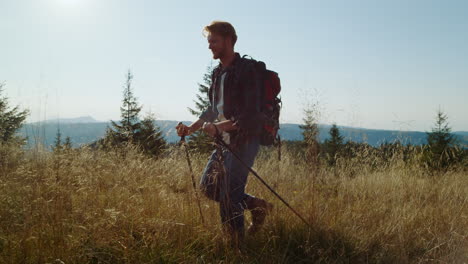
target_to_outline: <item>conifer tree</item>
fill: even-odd
[[[3,88],[5,83],[0,83],[0,143],[12,142],[15,143],[24,143],[24,139],[16,135],[17,130],[22,126],[29,112],[26,110],[21,111],[18,106],[10,108],[8,102],[8,98],[2,96]]]
[[[149,155],[157,157],[161,154],[166,147],[166,141],[159,127],[155,125],[155,119],[154,114],[148,113],[141,122],[141,129],[139,135],[138,141],[143,152]]]
[[[62,152],[61,151],[63,147],[62,145],[61,134],[59,127],[57,130],[56,137],[54,141],[54,146],[53,144],[52,150],[56,153]]]
[[[326,151],[328,163],[330,166],[334,166],[336,163],[336,157],[337,155],[341,150],[343,146],[343,138],[340,134],[340,133],[339,129],[336,124],[333,124],[329,131],[330,137],[330,139],[326,139],[324,143],[325,153]]]
[[[303,143],[305,150],[305,157],[308,164],[314,168],[318,168],[318,155],[320,150],[318,141],[319,131],[317,120],[317,116],[316,105],[311,105],[304,109],[304,116],[303,120],[304,124],[299,126],[302,130],[303,139]]]
[[[433,127],[431,132],[427,132],[427,138],[428,144],[431,148],[434,153],[442,153],[446,149],[454,144],[455,142],[454,136],[451,133],[451,128],[449,127],[447,115],[439,109],[437,112],[436,118],[435,127]]]
[[[138,103],[136,98],[133,94],[132,85],[133,76],[130,70],[128,70],[124,87],[122,106],[120,108],[121,114],[121,118],[120,122],[111,121],[111,125],[112,127],[107,130],[106,136],[109,140],[112,145],[117,145],[126,142],[130,142],[139,137],[141,125],[139,118],[139,114],[142,108]]]
[[[65,139],[65,141],[63,145],[63,148],[68,151],[69,150],[73,149],[72,148],[72,142],[70,137],[68,135]]]
[[[448,167],[452,161],[456,159],[453,149],[450,148],[456,144],[456,140],[453,134],[451,134],[451,128],[449,127],[447,115],[440,109],[437,111],[436,118],[435,127],[433,127],[431,132],[427,132],[427,140],[429,149],[429,153],[426,152],[425,156],[427,165],[432,168],[438,168],[443,169]]]
[[[209,105],[210,104],[208,95],[209,89],[212,83],[211,76],[212,70],[213,72],[213,68],[214,67],[211,66],[207,67],[207,71],[203,76],[203,83],[199,83],[198,86],[199,86],[198,90],[200,94],[196,95],[198,101],[194,101],[195,105],[195,109],[189,107],[188,109],[191,114],[198,117],[199,116],[206,110],[208,109]]]
[[[68,151],[72,149],[72,145],[71,138],[68,136],[66,137],[64,142],[63,143],[61,131],[59,127],[57,130],[56,137],[54,141],[54,145],[52,147],[53,152],[58,153],[60,153],[64,151]]]
[[[203,77],[203,83],[198,83],[199,89],[198,87],[199,94],[196,95],[197,99],[195,102],[195,109],[191,108],[188,108],[189,112],[193,115],[198,118],[203,112],[207,110],[210,104],[208,95],[210,87],[212,83],[211,76],[214,66],[208,66],[206,72]],[[198,152],[203,153],[207,153],[211,152],[214,148],[213,141],[211,137],[199,130],[191,135],[189,138],[189,144],[191,148]]]
[[[107,128],[105,138],[101,141],[104,147],[120,145],[120,144],[125,143],[137,145],[143,153],[153,156],[159,156],[166,147],[166,142],[159,127],[155,125],[155,119],[153,113],[148,113],[141,121],[139,115],[142,108],[133,94],[132,85],[133,75],[129,69],[127,74],[124,88],[122,106],[120,107],[121,115],[121,119],[119,122],[111,121],[111,127]]]

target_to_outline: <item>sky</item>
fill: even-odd
[[[198,86],[210,65],[216,65],[202,32],[203,27],[214,20],[228,21],[236,28],[238,39],[235,49],[242,55],[247,54],[266,63],[268,68],[278,72],[281,79],[283,107],[280,120],[284,123],[301,123],[304,116],[303,110],[311,105],[317,110],[319,123],[368,128],[413,131],[429,131],[434,124],[437,109],[447,113],[452,131],[468,131],[468,8],[468,1],[397,0],[391,1],[364,0],[360,1],[297,1],[257,0],[218,1],[102,0],[0,0],[0,81],[5,84],[2,95],[7,96],[11,104],[31,111],[27,122],[43,121],[50,119],[89,116],[101,121],[120,119],[120,109],[126,73],[130,69],[134,75],[133,92],[143,106],[142,114],[152,112],[160,120],[197,120],[188,112],[187,107],[194,107]]]

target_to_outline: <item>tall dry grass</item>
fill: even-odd
[[[310,167],[290,151],[284,151],[282,162],[277,162],[275,152],[261,152],[254,167],[285,199],[311,223],[311,229],[306,226],[253,177],[249,179],[248,192],[274,203],[275,209],[268,218],[264,230],[255,236],[246,238],[244,252],[240,254],[230,248],[221,231],[217,204],[203,198],[202,207],[206,223],[201,223],[184,154],[180,148],[170,149],[164,158],[157,160],[149,159],[130,148],[106,152],[83,149],[56,154],[36,149],[23,154],[2,149],[3,159],[9,163],[0,170],[0,263],[424,263],[428,262],[461,263],[468,261],[468,176],[462,167],[453,169],[443,175],[429,175],[412,163],[404,162],[399,155],[375,167],[377,157],[364,155],[354,160],[339,160],[335,168],[321,167],[316,174],[311,174]],[[198,178],[208,158],[204,155],[192,155],[192,163]]]

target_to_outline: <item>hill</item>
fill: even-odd
[[[19,134],[28,139],[28,146],[31,147],[38,143],[44,144],[46,146],[51,146],[54,142],[59,128],[62,138],[70,137],[72,142],[75,147],[93,142],[103,137],[104,137],[106,129],[110,126],[110,122],[99,122],[101,121],[85,122],[86,121],[90,121],[90,119],[79,118],[74,120],[81,120],[82,122],[65,122],[61,119],[59,123],[57,120],[48,120],[44,122],[38,122],[25,124],[20,130]],[[178,138],[175,131],[175,127],[179,121],[162,120],[158,120],[154,123],[161,128],[165,137],[168,142],[176,142]],[[189,121],[184,123],[190,123]]]
[[[82,116],[84,117],[70,118],[65,118],[49,119],[45,121],[43,122],[45,123],[60,124],[64,124],[83,123],[97,123],[101,122],[95,119],[91,116]]]
[[[30,147],[40,142],[47,146],[53,144],[59,127],[63,138],[70,137],[74,145],[77,146],[90,143],[104,136],[106,129],[111,123],[97,121],[91,117],[84,117],[82,118],[70,119],[50,120],[43,122],[29,123],[23,126],[20,130],[21,135],[28,138],[28,146]],[[342,126],[338,126],[346,141],[366,142],[374,147],[386,142],[394,142],[398,140],[404,144],[409,144],[420,145],[426,142],[426,132],[409,131],[383,130],[358,128]],[[165,137],[168,142],[177,142],[180,138],[176,135],[175,128],[179,121],[167,120],[158,120],[154,123],[161,128]],[[298,124],[285,123],[281,124],[280,135],[283,140],[302,140],[301,130]],[[329,137],[328,132],[331,126],[322,124],[318,126],[320,131],[319,138],[321,142]],[[468,132],[461,131],[459,132],[454,132],[460,143],[468,145]],[[190,120],[183,123],[189,124]]]

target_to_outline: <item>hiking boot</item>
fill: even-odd
[[[244,228],[243,228],[239,230],[233,230],[232,227],[231,227],[227,225],[223,225],[223,234],[226,241],[229,246],[236,251],[241,249],[244,244],[244,239],[245,235]]]
[[[273,208],[273,205],[262,199],[254,197],[250,198],[250,196],[245,202],[252,215],[252,222],[247,231],[249,235],[252,235],[256,233],[260,230],[264,223],[266,216],[270,213]]]

